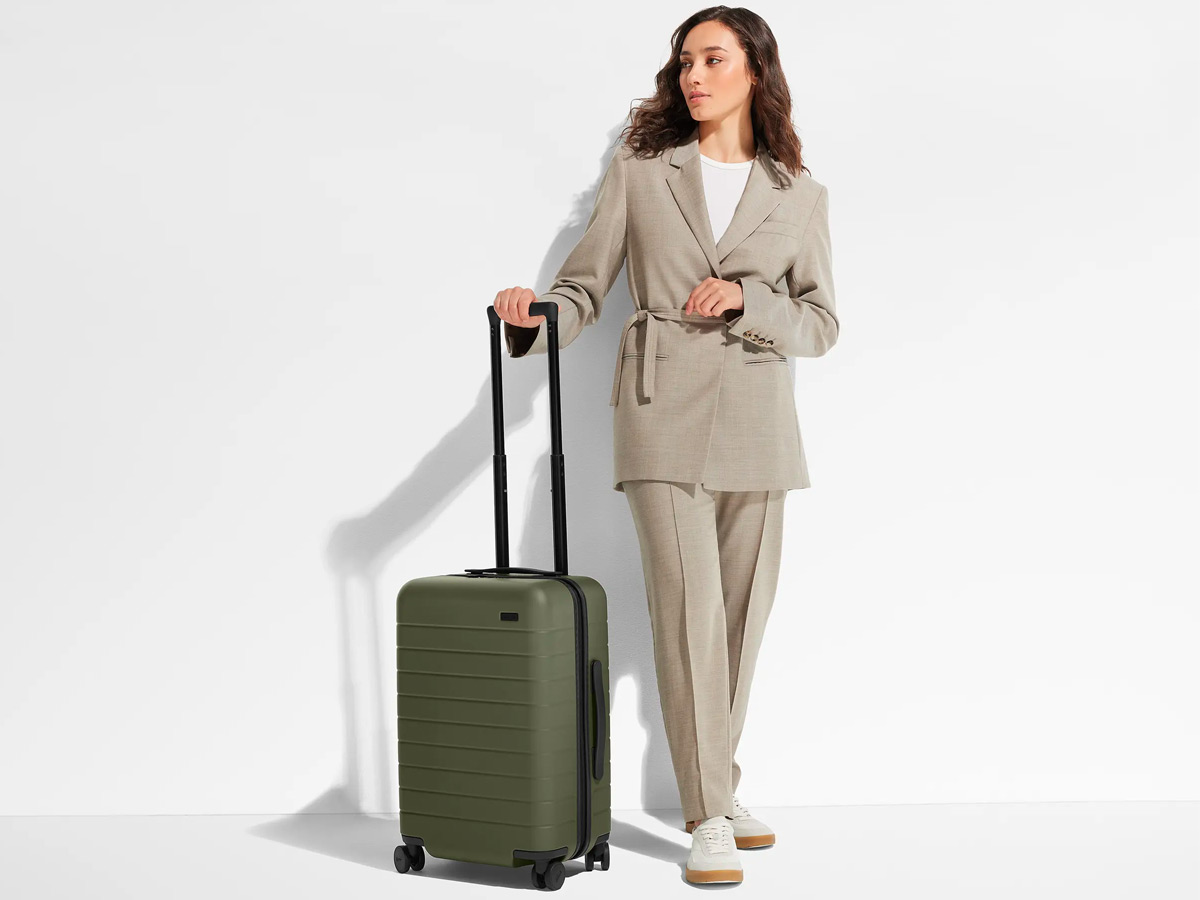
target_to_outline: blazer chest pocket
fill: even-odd
[[[755,229],[755,233],[767,233],[780,234],[799,239],[802,237],[802,228],[798,225],[786,222],[764,221]]]
[[[622,355],[621,359],[644,359],[646,353],[626,353]],[[666,354],[656,353],[654,358],[657,360],[667,359],[670,357]]]
[[[757,227],[738,249],[767,273],[777,268],[782,271],[795,255],[802,241],[802,230],[799,226],[784,222],[765,221]]]

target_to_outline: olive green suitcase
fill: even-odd
[[[426,856],[510,867],[530,865],[534,887],[558,890],[566,877],[564,861],[582,856],[587,870],[608,869],[611,820],[607,600],[602,586],[592,578],[567,573],[566,516],[560,410],[557,303],[535,302],[529,315],[546,315],[551,413],[551,481],[555,571],[509,567],[501,354],[501,318],[489,304],[494,449],[493,470],[497,566],[409,580],[397,595],[397,706],[400,827],[403,843],[394,850],[395,867],[402,873],[423,868]]]

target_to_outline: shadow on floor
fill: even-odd
[[[320,812],[321,807],[338,807],[339,797],[323,797],[311,804],[303,811],[247,828],[249,834],[311,852],[394,873],[393,852],[400,839],[399,816]],[[419,872],[396,873],[396,877],[416,877],[526,890],[530,888],[530,872],[527,865],[511,869],[476,863],[442,859],[427,851],[425,867]],[[685,842],[675,842],[614,817],[609,842],[612,849],[612,865],[619,865],[622,851],[634,853],[665,863],[682,866],[686,850]],[[568,878],[580,873],[603,875],[599,867],[588,873],[581,858],[565,861]],[[665,823],[679,818],[677,810],[654,816]]]

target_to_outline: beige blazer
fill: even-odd
[[[564,348],[601,315],[602,305],[624,262],[635,312],[627,318],[619,340],[610,405],[614,407],[614,489],[623,492],[623,480],[646,479],[698,482],[713,490],[803,489],[810,486],[787,357],[821,357],[836,343],[839,328],[834,302],[827,188],[803,173],[793,179],[760,143],[742,196],[724,235],[714,244],[704,194],[696,128],[684,143],[651,158],[638,160],[623,143],[607,165],[586,230],[539,301],[559,303],[559,347]],[[741,284],[745,308],[714,316],[682,313],[690,292],[709,276]],[[503,324],[510,358],[547,352],[545,322],[535,329]]]

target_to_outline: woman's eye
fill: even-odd
[[[707,61],[717,60],[715,61],[718,63],[722,62],[721,58],[714,57],[710,57]],[[685,61],[681,63],[681,68],[686,68],[690,66],[690,62]]]
[[[708,58],[711,60],[715,59],[718,63],[722,61],[721,60],[720,58],[713,57]]]

